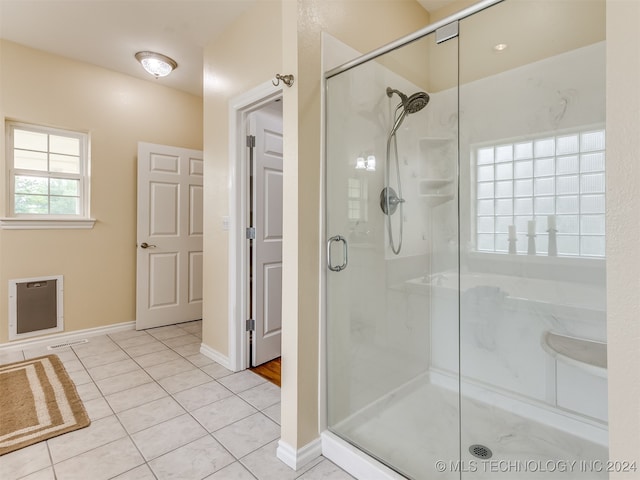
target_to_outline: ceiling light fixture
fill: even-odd
[[[139,61],[145,70],[157,78],[169,75],[178,65],[173,59],[161,54],[149,51],[140,51],[135,54],[135,58]]]
[[[507,44],[503,43],[498,43],[500,44],[497,44],[493,47],[494,51],[498,52],[502,52],[503,51],[507,48]]]

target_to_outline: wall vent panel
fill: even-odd
[[[13,340],[62,331],[63,327],[62,301],[63,293],[63,277],[61,275],[43,277],[9,280],[9,339]]]

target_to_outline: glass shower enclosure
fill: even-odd
[[[608,457],[605,274],[605,57],[604,0],[542,2],[526,0],[490,2],[327,73],[326,78],[326,373],[326,426],[331,433],[403,477],[414,479],[449,478],[607,478],[606,463]]]

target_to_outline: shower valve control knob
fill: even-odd
[[[380,206],[384,214],[389,215],[394,214],[399,204],[405,203],[405,199],[399,197],[396,193],[394,189],[390,187],[384,187],[380,194]]]

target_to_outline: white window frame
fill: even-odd
[[[482,143],[471,146],[471,165],[473,182],[472,197],[472,235],[475,254],[486,255],[504,255],[507,251],[497,249],[494,239],[494,249],[480,249],[478,243],[479,233],[478,222],[480,217],[487,218],[494,217],[493,235],[503,235],[507,232],[497,232],[495,221],[500,215],[495,211],[496,206],[495,202],[500,199],[494,190],[493,194],[494,208],[493,214],[479,214],[478,209],[478,202],[481,200],[478,195],[478,185],[483,182],[478,178],[478,154],[482,149],[492,148],[496,149],[504,146],[515,145],[554,138],[566,137],[576,135],[580,138],[582,134],[602,131],[606,134],[604,125],[599,124],[570,129],[561,132],[541,133],[530,136]],[[589,215],[588,211],[584,212],[580,209],[574,215],[578,217],[578,233],[566,236],[576,236],[578,240],[578,246],[579,250],[577,254],[566,254],[558,253],[558,256],[570,259],[604,259],[605,255],[584,254],[581,250],[581,236],[605,236],[593,234],[583,234],[581,224],[583,215]],[[521,228],[518,232],[518,255],[526,254],[526,241]],[[515,203],[518,198],[514,190],[511,195],[503,200],[512,199],[512,210],[511,215],[514,219],[517,214]],[[559,178],[565,177],[567,174],[559,173],[555,167],[552,175],[545,174],[543,178],[554,178],[554,185]],[[556,217],[564,215],[556,210],[558,198],[566,195],[560,194],[554,186],[554,209]],[[511,180],[514,189],[516,180],[515,167],[516,159],[504,162],[512,164],[512,173]],[[561,154],[553,153],[554,166],[559,158],[564,156]],[[533,171],[530,177],[534,184],[537,176]],[[536,194],[534,189],[531,194],[532,202],[535,202]],[[500,180],[495,176],[489,183],[495,184]],[[581,189],[576,195],[580,200],[584,194]],[[576,154],[578,158],[584,153],[580,147]],[[583,174],[579,167],[577,174],[579,180]],[[538,252],[536,256],[547,256],[546,252]],[[603,152],[606,159],[606,146],[597,152]],[[532,212],[532,218],[543,215]],[[602,171],[606,176],[606,164]],[[606,200],[606,190],[603,194]],[[541,197],[551,197],[546,194]],[[534,161],[533,155],[530,161]]]
[[[356,177],[349,177],[347,186],[348,194],[348,217],[350,224],[357,225],[360,223],[368,221],[368,180],[362,176],[358,176]],[[353,193],[351,182],[357,182],[357,194]]]
[[[0,229],[58,229],[63,228],[86,229],[94,228],[95,220],[90,217],[90,138],[88,133],[13,121],[6,121],[6,193],[7,216],[0,219]],[[80,139],[80,172],[76,174],[62,174],[24,169],[15,169],[14,164],[14,133],[15,129]],[[79,194],[80,212],[75,215],[34,214],[15,213],[15,176],[21,174],[51,178],[65,178],[79,180]]]

